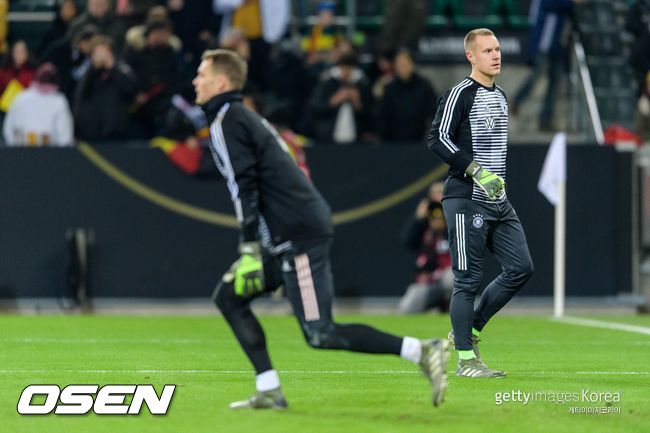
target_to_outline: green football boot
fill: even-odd
[[[478,378],[498,378],[507,376],[505,372],[490,369],[480,358],[471,358],[473,359],[465,360],[459,359],[458,363],[458,367],[456,371],[456,375],[461,377]]]
[[[444,400],[444,395],[448,385],[447,381],[446,368],[448,358],[447,341],[438,339],[426,340],[422,341],[422,352],[419,364],[423,373],[430,381],[432,388],[432,402],[434,406],[439,406]]]
[[[273,409],[280,410],[289,408],[287,402],[280,388],[268,391],[258,391],[252,396],[246,400],[238,401],[231,403],[229,407],[234,410],[243,409]]]
[[[475,355],[474,359],[464,361],[459,359],[458,367],[456,372],[457,376],[472,377],[505,377],[507,372],[490,369],[480,356],[480,353],[478,345],[480,340],[476,335],[472,334],[471,336],[472,344],[472,348]],[[455,349],[455,343],[453,330],[448,333],[448,345],[450,350]],[[480,364],[481,373],[475,373],[476,367],[475,369],[474,361]],[[461,365],[461,361],[465,363],[470,362],[469,364],[465,365],[466,364]],[[459,374],[462,370],[463,374]]]

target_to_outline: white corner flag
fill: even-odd
[[[539,191],[555,206],[557,206],[559,197],[559,188],[561,184],[566,182],[566,133],[560,132],[554,136],[544,162],[538,185]]]
[[[565,247],[566,237],[566,133],[560,132],[555,135],[545,158],[537,188],[555,207],[554,285],[554,317],[560,317],[564,316],[565,298],[565,259],[566,251]]]

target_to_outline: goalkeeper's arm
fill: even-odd
[[[249,191],[240,191],[238,203],[237,206],[241,225],[240,242],[238,250],[240,257],[233,267],[235,293],[240,296],[244,297],[248,297],[256,295],[264,290],[264,277],[262,253],[262,249],[258,239],[259,213],[259,202],[257,189]]]

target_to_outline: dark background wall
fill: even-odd
[[[1,149],[0,159],[0,297],[57,297],[65,290],[65,230],[71,227],[93,228],[97,239],[92,251],[91,280],[93,297],[207,297],[221,274],[236,257],[237,230],[200,221],[163,208],[115,182],[76,149]],[[630,238],[631,155],[596,146],[571,147],[568,154],[567,291],[569,296],[602,296],[631,291]],[[377,214],[337,226],[332,258],[338,296],[398,296],[411,280],[413,256],[403,248],[398,235],[406,219],[411,217],[420,198],[424,191]],[[384,198],[423,177],[440,163],[421,146],[349,147],[317,147],[307,150],[315,184],[330,203],[335,214]],[[536,189],[546,146],[512,146],[509,154],[508,193],[526,229],[536,273],[521,295],[550,296],[552,292],[553,262],[553,208]],[[217,175],[199,178],[187,176],[168,162],[164,154],[156,149],[113,147],[97,148],[101,155],[125,173],[158,192],[188,204],[232,215],[231,205],[225,186]],[[499,271],[495,263],[489,261],[485,279],[491,278]]]

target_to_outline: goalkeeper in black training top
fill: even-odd
[[[193,83],[198,101],[206,113],[210,124],[211,141],[210,146],[216,166],[225,178],[241,229],[238,259],[223,276],[212,297],[256,370],[256,393],[249,399],[232,403],[231,409],[287,408],[287,403],[281,391],[279,378],[270,361],[263,330],[249,307],[252,300],[283,286],[307,342],[312,347],[322,349],[342,349],[357,352],[398,355],[419,365],[432,384],[434,406],[442,402],[446,386],[446,340],[420,340],[410,337],[397,337],[364,325],[335,323],[332,318],[333,280],[330,269],[329,252],[333,230],[329,206],[289,156],[286,145],[266,120],[243,106],[241,91],[246,79],[247,65],[239,55],[227,50],[205,51]]]
[[[480,358],[478,347],[479,335],[486,324],[522,287],[533,273],[533,266],[523,228],[515,211],[507,198],[505,185],[508,124],[508,107],[504,91],[493,83],[501,68],[501,53],[499,43],[493,32],[487,29],[477,29],[469,32],[465,38],[466,56],[472,67],[471,75],[446,92],[439,101],[437,111],[428,138],[428,147],[450,167],[442,202],[448,229],[454,277],[454,283],[450,312],[453,330],[449,335],[450,347],[455,347],[459,354],[457,375],[472,378],[505,376],[505,372],[490,369]],[[502,273],[486,287],[476,308],[473,303],[479,293],[486,250],[491,251],[502,266]]]

